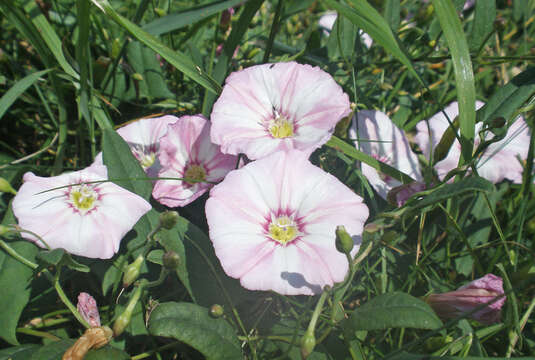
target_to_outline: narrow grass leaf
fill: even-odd
[[[149,322],[149,332],[153,335],[174,338],[189,345],[199,351],[208,359],[227,359],[232,360],[242,358],[240,346],[233,327],[223,318],[215,319],[210,317],[208,309],[192,303],[185,303],[168,302],[159,305],[151,314]]]
[[[459,17],[451,0],[433,0],[434,8],[450,50],[453,63],[459,108],[460,137],[461,151],[460,166],[470,161],[473,149],[473,142],[475,131],[475,88],[473,70],[467,41]]]
[[[243,0],[226,0],[224,1],[216,1],[186,10],[179,13],[169,14],[150,22],[143,26],[143,30],[147,31],[150,34],[156,36],[177,30],[207,18],[222,11],[240,4],[243,3]]]
[[[27,88],[31,86],[41,77],[47,73],[51,71],[51,69],[47,69],[30,74],[20,80],[7,91],[0,99],[0,119],[21,94],[25,92]]]
[[[141,42],[159,54],[173,66],[199,84],[215,94],[221,93],[221,87],[218,82],[211,77],[183,53],[171,49],[165,45],[153,36],[145,31],[135,24],[118,14],[106,0],[91,0],[94,4],[119,25]]]
[[[360,151],[353,146],[340,139],[333,135],[330,140],[325,144],[328,146],[342,152],[346,155],[354,159],[362,162],[385,174],[390,176],[405,184],[416,181],[406,174],[376,159],[371,156],[364,153]]]
[[[346,17],[357,26],[370,35],[374,41],[384,47],[386,51],[390,53],[400,61],[416,78],[423,86],[424,84],[422,80],[411,63],[411,61],[400,46],[390,27],[384,18],[365,0],[351,0],[352,7],[343,4],[334,0],[324,0],[327,6],[335,10],[341,15]]]
[[[475,5],[475,15],[472,28],[469,39],[470,51],[479,51],[494,30],[494,22],[496,18],[496,0],[487,0],[485,1],[477,1]]]

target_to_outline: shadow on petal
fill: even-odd
[[[318,294],[322,292],[322,288],[320,285],[314,284],[307,282],[302,274],[293,272],[281,272],[281,278],[287,281],[289,285],[295,288],[299,288],[306,287],[310,289],[314,294]]]

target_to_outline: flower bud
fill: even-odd
[[[115,337],[119,336],[125,329],[129,325],[135,307],[140,298],[141,294],[143,290],[143,286],[138,286],[135,291],[127,305],[125,309],[116,319],[113,325],[113,333]]]
[[[302,359],[306,359],[313,351],[315,347],[316,343],[316,340],[313,334],[307,331],[301,340],[301,355]]]
[[[134,262],[126,266],[123,277],[123,287],[125,288],[129,286],[135,281],[136,281],[139,276],[141,266],[144,260],[144,259],[143,255],[139,255]]]
[[[180,264],[180,258],[178,254],[173,251],[169,251],[163,254],[162,259],[163,265],[166,269],[171,270],[175,270]]]
[[[177,223],[180,217],[177,211],[166,211],[161,214],[159,219],[161,226],[165,229],[169,230],[173,228]]]
[[[95,299],[87,293],[83,292],[79,294],[78,299],[77,309],[80,314],[87,322],[92,328],[101,326],[100,318],[98,308]]]
[[[6,193],[10,193],[16,196],[17,192],[11,185],[8,181],[3,178],[0,177],[0,192]]]
[[[214,318],[218,318],[224,315],[224,310],[222,306],[218,304],[215,304],[211,306],[210,311],[210,316]]]
[[[8,233],[13,230],[8,226],[2,225],[0,225],[0,236],[1,236]]]
[[[349,254],[353,247],[353,240],[349,234],[348,234],[343,225],[338,225],[335,232],[336,234],[336,249],[340,252],[347,254]]]
[[[467,284],[454,291],[440,294],[432,294],[427,297],[426,301],[430,305],[440,318],[445,319],[455,318],[469,312],[482,305],[504,294],[503,287],[503,283],[501,278],[492,274],[488,274],[483,277]],[[505,302],[505,296],[476,312],[469,316],[483,324],[492,324],[500,321],[501,315],[501,308]]]
[[[426,189],[426,184],[419,182],[410,182],[412,183],[402,185],[394,188],[388,193],[387,198],[388,202],[395,206],[399,207],[403,206],[410,197],[416,193],[420,192]]]

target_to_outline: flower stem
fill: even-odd
[[[29,335],[38,337],[45,338],[55,341],[59,341],[62,339],[54,335],[50,334],[46,332],[36,330],[29,328],[22,327],[16,329],[17,332]]]
[[[2,247],[7,253],[20,262],[25,265],[33,269],[37,269],[38,265],[25,258],[21,255],[19,254],[5,242],[4,241],[0,239],[0,247]]]
[[[322,293],[317,303],[313,314],[308,327],[307,329],[307,333],[312,334],[313,336],[316,325],[318,318],[322,311],[324,303],[329,293],[329,291],[325,289]]]
[[[86,320],[81,316],[77,309],[70,301],[64,292],[59,282],[59,276],[60,272],[58,271],[54,279],[54,286],[58,295],[62,301],[67,307],[78,321],[86,328],[89,329],[90,327]]]

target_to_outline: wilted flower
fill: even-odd
[[[117,129],[117,133],[127,142],[133,154],[139,162],[149,177],[156,177],[161,168],[158,158],[160,147],[160,138],[166,134],[168,125],[176,122],[179,118],[170,115],[159,117],[139,119]],[[95,159],[94,164],[103,164],[101,152]]]
[[[24,182],[13,201],[12,208],[22,230],[28,230],[38,235],[52,248],[62,248],[72,254],[95,258],[110,258],[118,251],[121,239],[151,207],[149,203],[139,196],[111,182],[94,183],[90,182],[107,180],[107,167],[100,165],[94,165],[82,170],[47,178],[37,176],[30,172],[24,175]],[[37,237],[22,231],[20,235],[42,247],[46,247]]]
[[[87,293],[83,292],[79,294],[78,299],[77,309],[80,314],[88,323],[92,327],[97,327],[101,326],[99,313],[95,299]]]
[[[400,207],[404,205],[409,198],[413,195],[426,189],[426,185],[421,182],[412,182],[408,184],[404,184],[394,188],[388,193],[387,200],[394,205]]]
[[[296,149],[311,152],[326,142],[330,137],[337,122],[350,113],[350,105],[348,97],[330,75],[319,68],[291,62],[253,66],[231,74],[227,79],[221,95],[215,104],[211,116],[212,123],[211,138],[213,142],[220,145],[222,153],[233,154],[245,153],[250,159],[255,160],[280,150]]]
[[[354,240],[353,256],[358,249],[363,226],[368,216],[368,209],[361,198],[332,175],[313,165],[307,159],[309,153],[294,150],[286,152],[279,152],[248,164],[241,169],[230,172],[224,181],[214,187],[206,204],[206,211],[210,237],[223,268],[229,276],[240,279],[241,285],[250,290],[271,290],[288,295],[310,295],[319,293],[324,286],[343,281],[348,269],[347,255],[337,252],[335,231],[337,224],[343,224]]]
[[[473,310],[479,306],[489,302],[499,296],[503,296],[489,305],[471,315],[472,318],[484,324],[492,324],[500,321],[501,315],[501,309],[505,301],[502,279],[492,274],[488,274],[461,287],[455,291],[439,294],[432,294],[427,297],[427,301],[440,318],[445,319],[455,318]]]
[[[495,184],[507,178],[515,183],[522,183],[523,166],[517,158],[526,159],[529,146],[529,129],[523,118],[519,117],[509,128],[505,137],[500,141],[490,144],[477,162],[476,167],[479,175]],[[429,132],[426,122],[422,121],[417,124],[417,133],[415,140],[426,156],[430,157],[430,142],[433,146],[433,152],[449,125],[444,113],[440,112],[429,119]],[[455,139],[446,157],[434,165],[440,180],[444,179],[447,173],[457,167],[461,153],[460,143]],[[443,110],[452,122],[458,114],[458,102],[453,102]],[[475,129],[477,135],[482,128],[482,123],[477,123]],[[483,106],[484,102],[476,101],[476,110]],[[476,136],[474,140],[476,148],[482,140]],[[485,135],[486,140],[492,138],[490,131]]]
[[[213,185],[209,182],[217,182],[223,179],[228,172],[236,167],[237,157],[220,153],[219,146],[210,143],[210,123],[201,115],[180,117],[177,122],[169,126],[168,132],[160,141],[161,148],[159,157],[162,169],[159,173],[159,177],[166,177],[183,178],[194,181],[190,182],[179,180],[157,180],[153,192],[153,196],[158,202],[171,207],[184,206],[192,202],[204,193]]]
[[[409,143],[405,136],[401,131],[390,119],[387,115],[379,111],[369,110],[362,110],[357,113],[349,132],[350,137],[357,140],[355,145],[358,149],[382,162],[387,164],[410,176],[417,181],[422,180],[416,155],[411,151]],[[386,199],[389,191],[396,187],[401,185],[401,182],[385,174],[379,172],[372,167],[363,163],[362,166],[362,172],[372,186],[382,198]]]

